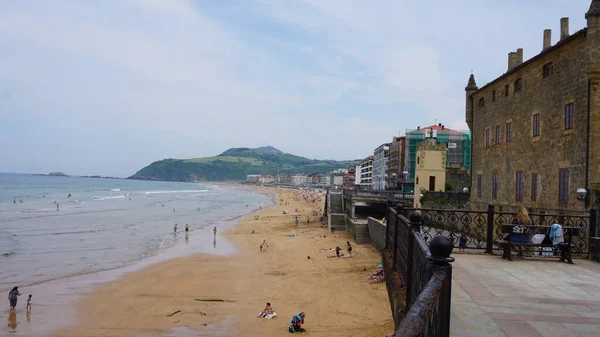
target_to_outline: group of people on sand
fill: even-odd
[[[288,329],[289,333],[302,332],[306,332],[307,329],[301,328],[305,321],[305,312],[300,312],[292,317],[289,324]],[[265,308],[257,317],[260,318],[271,319],[277,316],[277,315],[273,309],[270,302],[267,302]]]
[[[18,296],[19,296],[23,295],[19,291],[17,286],[16,286],[9,292],[8,297],[10,309],[11,310],[16,310],[16,308],[18,300]],[[31,293],[28,297],[26,305],[26,312],[31,312],[32,297]]]
[[[337,255],[327,256],[330,258],[348,258],[352,257],[352,246],[350,242],[346,242],[346,250],[349,254],[341,254],[342,248],[338,246],[337,245],[335,249],[321,249],[320,251],[322,252],[335,251]]]

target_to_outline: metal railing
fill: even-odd
[[[505,234],[502,233],[502,225],[516,223],[516,213],[508,212],[496,212],[494,205],[489,205],[487,211],[478,211],[458,209],[426,209],[404,208],[403,215],[416,211],[422,214],[420,233],[426,244],[437,235],[447,235],[452,241],[456,247],[462,234],[466,236],[466,250],[481,250],[491,254],[494,250],[502,250],[499,246],[495,245],[494,241],[504,239]],[[588,213],[581,214],[567,213],[563,214],[557,213],[546,213],[542,211],[528,214],[536,226],[549,226],[556,223],[566,227],[579,227],[578,234],[573,236],[572,249],[573,254],[580,256],[586,256],[589,252],[589,238],[595,236],[596,231],[597,213],[596,209],[590,209]]]
[[[404,199],[414,199],[414,195],[411,193],[405,193],[400,191],[378,190],[362,190],[348,189],[344,189],[344,195],[354,197],[377,198],[393,201],[393,200]]]
[[[392,260],[384,264],[386,275],[386,284],[390,298],[394,320],[396,327],[393,337],[426,336],[449,336],[450,330],[450,313],[452,269],[450,263],[455,260],[450,256],[453,245],[451,239],[445,236],[437,236],[427,245],[419,232],[421,225],[421,214],[412,211],[408,219],[402,214],[404,210],[400,206],[398,210],[388,208],[388,221],[386,229],[386,244],[387,256],[384,249],[384,262]],[[398,294],[402,293],[398,287],[405,288],[404,306],[399,305]],[[395,274],[401,278],[399,283]]]

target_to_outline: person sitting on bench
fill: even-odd
[[[524,206],[519,206],[517,212],[515,221],[512,223],[516,226],[513,227],[513,232],[508,234],[511,236],[511,242],[515,244],[524,243],[529,243],[531,239],[530,239],[529,235],[522,226],[532,226],[533,222],[529,216],[527,210]],[[519,256],[524,256],[522,246],[519,245]]]

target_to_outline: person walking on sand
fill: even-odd
[[[215,237],[217,233],[217,229],[215,226],[213,230],[214,235]]]
[[[14,310],[17,304],[18,299],[18,295],[19,296],[23,294],[19,293],[18,288],[16,285],[9,293],[8,297],[10,304],[10,310]]]
[[[174,227],[174,234],[178,233],[177,232],[177,224],[175,224]]]
[[[351,257],[352,251],[352,247],[350,243],[351,242],[347,242],[347,250],[350,257]]]
[[[189,230],[189,226],[190,225],[186,224],[185,229],[186,236],[188,234]]]
[[[267,245],[266,239],[264,239],[261,245],[261,250],[262,252],[266,252],[267,251],[268,243]]]
[[[288,329],[290,333],[299,332],[306,332],[306,329],[302,328],[302,324],[304,324],[305,314],[306,313],[302,312],[301,313],[294,315],[289,325],[289,329]]]

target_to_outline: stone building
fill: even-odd
[[[543,31],[542,48],[539,54],[524,62],[522,48],[508,54],[508,69],[504,74],[480,88],[476,85],[474,75],[470,76],[466,89],[466,121],[472,133],[472,157],[471,204],[481,207],[490,203],[509,206],[523,205],[533,209],[579,210],[596,201],[600,183],[600,0],[593,0],[586,15],[587,27],[570,35],[568,18],[560,19],[560,39],[555,45],[551,45],[551,31],[547,29]],[[588,191],[586,198],[577,193],[577,189]]]

